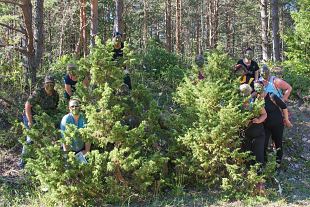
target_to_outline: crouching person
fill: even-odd
[[[70,113],[69,113],[63,117],[61,123],[60,127],[63,138],[68,124],[76,125],[77,129],[84,128],[86,124],[86,123],[85,119],[80,110],[80,104],[79,100],[75,99],[71,99],[69,102],[69,107]],[[63,144],[63,149],[65,152],[72,151],[76,153],[77,154],[81,152],[84,155],[89,152],[90,152],[91,144],[89,143],[84,143],[84,141],[80,138],[82,137],[76,137],[72,140],[70,145]]]

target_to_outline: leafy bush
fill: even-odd
[[[299,8],[299,12],[292,12],[292,17],[295,23],[294,29],[287,34],[284,38],[287,45],[287,50],[286,55],[288,59],[285,62],[285,66],[289,69],[284,75],[285,79],[289,81],[292,85],[294,93],[299,92],[303,95],[309,95],[310,93],[309,89],[310,85],[310,70],[309,66],[310,62],[309,50],[310,44],[310,37],[309,32],[310,28],[308,22],[310,21],[309,8],[310,10],[309,4],[305,1],[298,2]]]

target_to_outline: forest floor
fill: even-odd
[[[291,118],[294,125],[292,129],[285,129],[284,152],[283,164],[280,172],[275,177],[278,181],[267,183],[267,189],[272,189],[273,193],[266,197],[253,197],[242,201],[228,202],[216,197],[213,192],[211,195],[206,192],[201,192],[185,190],[180,196],[165,195],[159,196],[143,203],[135,204],[129,200],[122,204],[122,206],[183,206],[219,206],[224,207],[228,206],[232,207],[251,206],[262,206],[275,207],[290,206],[295,207],[310,206],[310,108],[309,104],[299,104],[296,102],[289,102],[289,110],[293,116]],[[0,202],[0,206],[45,206],[44,201],[40,201],[40,195],[30,195],[32,190],[25,178],[24,174],[19,170],[17,165],[21,148],[20,144],[6,146],[1,143],[5,141],[11,143],[10,141],[0,139]],[[8,133],[8,123],[0,116],[0,135],[4,133]],[[14,137],[11,137],[14,141]]]

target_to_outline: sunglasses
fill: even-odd
[[[74,105],[70,106],[70,108],[77,108],[81,107],[77,105]]]
[[[52,82],[48,82],[44,84],[47,86],[52,86],[56,85]]]

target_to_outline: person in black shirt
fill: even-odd
[[[239,60],[237,63],[243,65],[246,69],[246,74],[247,78],[254,78],[254,82],[258,81],[259,75],[259,67],[257,63],[253,59],[254,55],[254,51],[250,48],[245,49],[244,58]]]
[[[282,159],[283,153],[283,149],[282,145],[284,125],[288,127],[293,127],[289,119],[287,106],[278,96],[272,93],[268,92],[264,92],[264,87],[263,82],[260,81],[254,84],[254,86],[258,94],[257,98],[264,98],[265,102],[265,109],[267,113],[267,118],[264,123],[265,135],[265,161],[267,157],[266,151],[268,146],[270,135],[274,142],[277,151],[276,156],[276,160],[279,165]]]
[[[70,98],[76,90],[76,86],[75,86],[78,81],[79,78],[77,66],[74,64],[71,63],[67,65],[67,73],[64,77],[65,89],[64,96],[69,102]],[[88,76],[86,76],[85,78],[84,76],[83,83],[82,81],[84,87],[88,87],[89,85],[89,81],[90,81]]]
[[[114,47],[113,52],[114,52],[113,56],[113,60],[115,61],[119,61],[119,59],[123,57],[123,52],[124,44],[122,40],[122,34],[120,32],[116,32],[113,36],[113,45]],[[125,65],[124,69],[125,75],[124,80],[124,82],[128,87],[130,91],[132,88],[131,81],[131,77],[130,79],[129,73]]]

